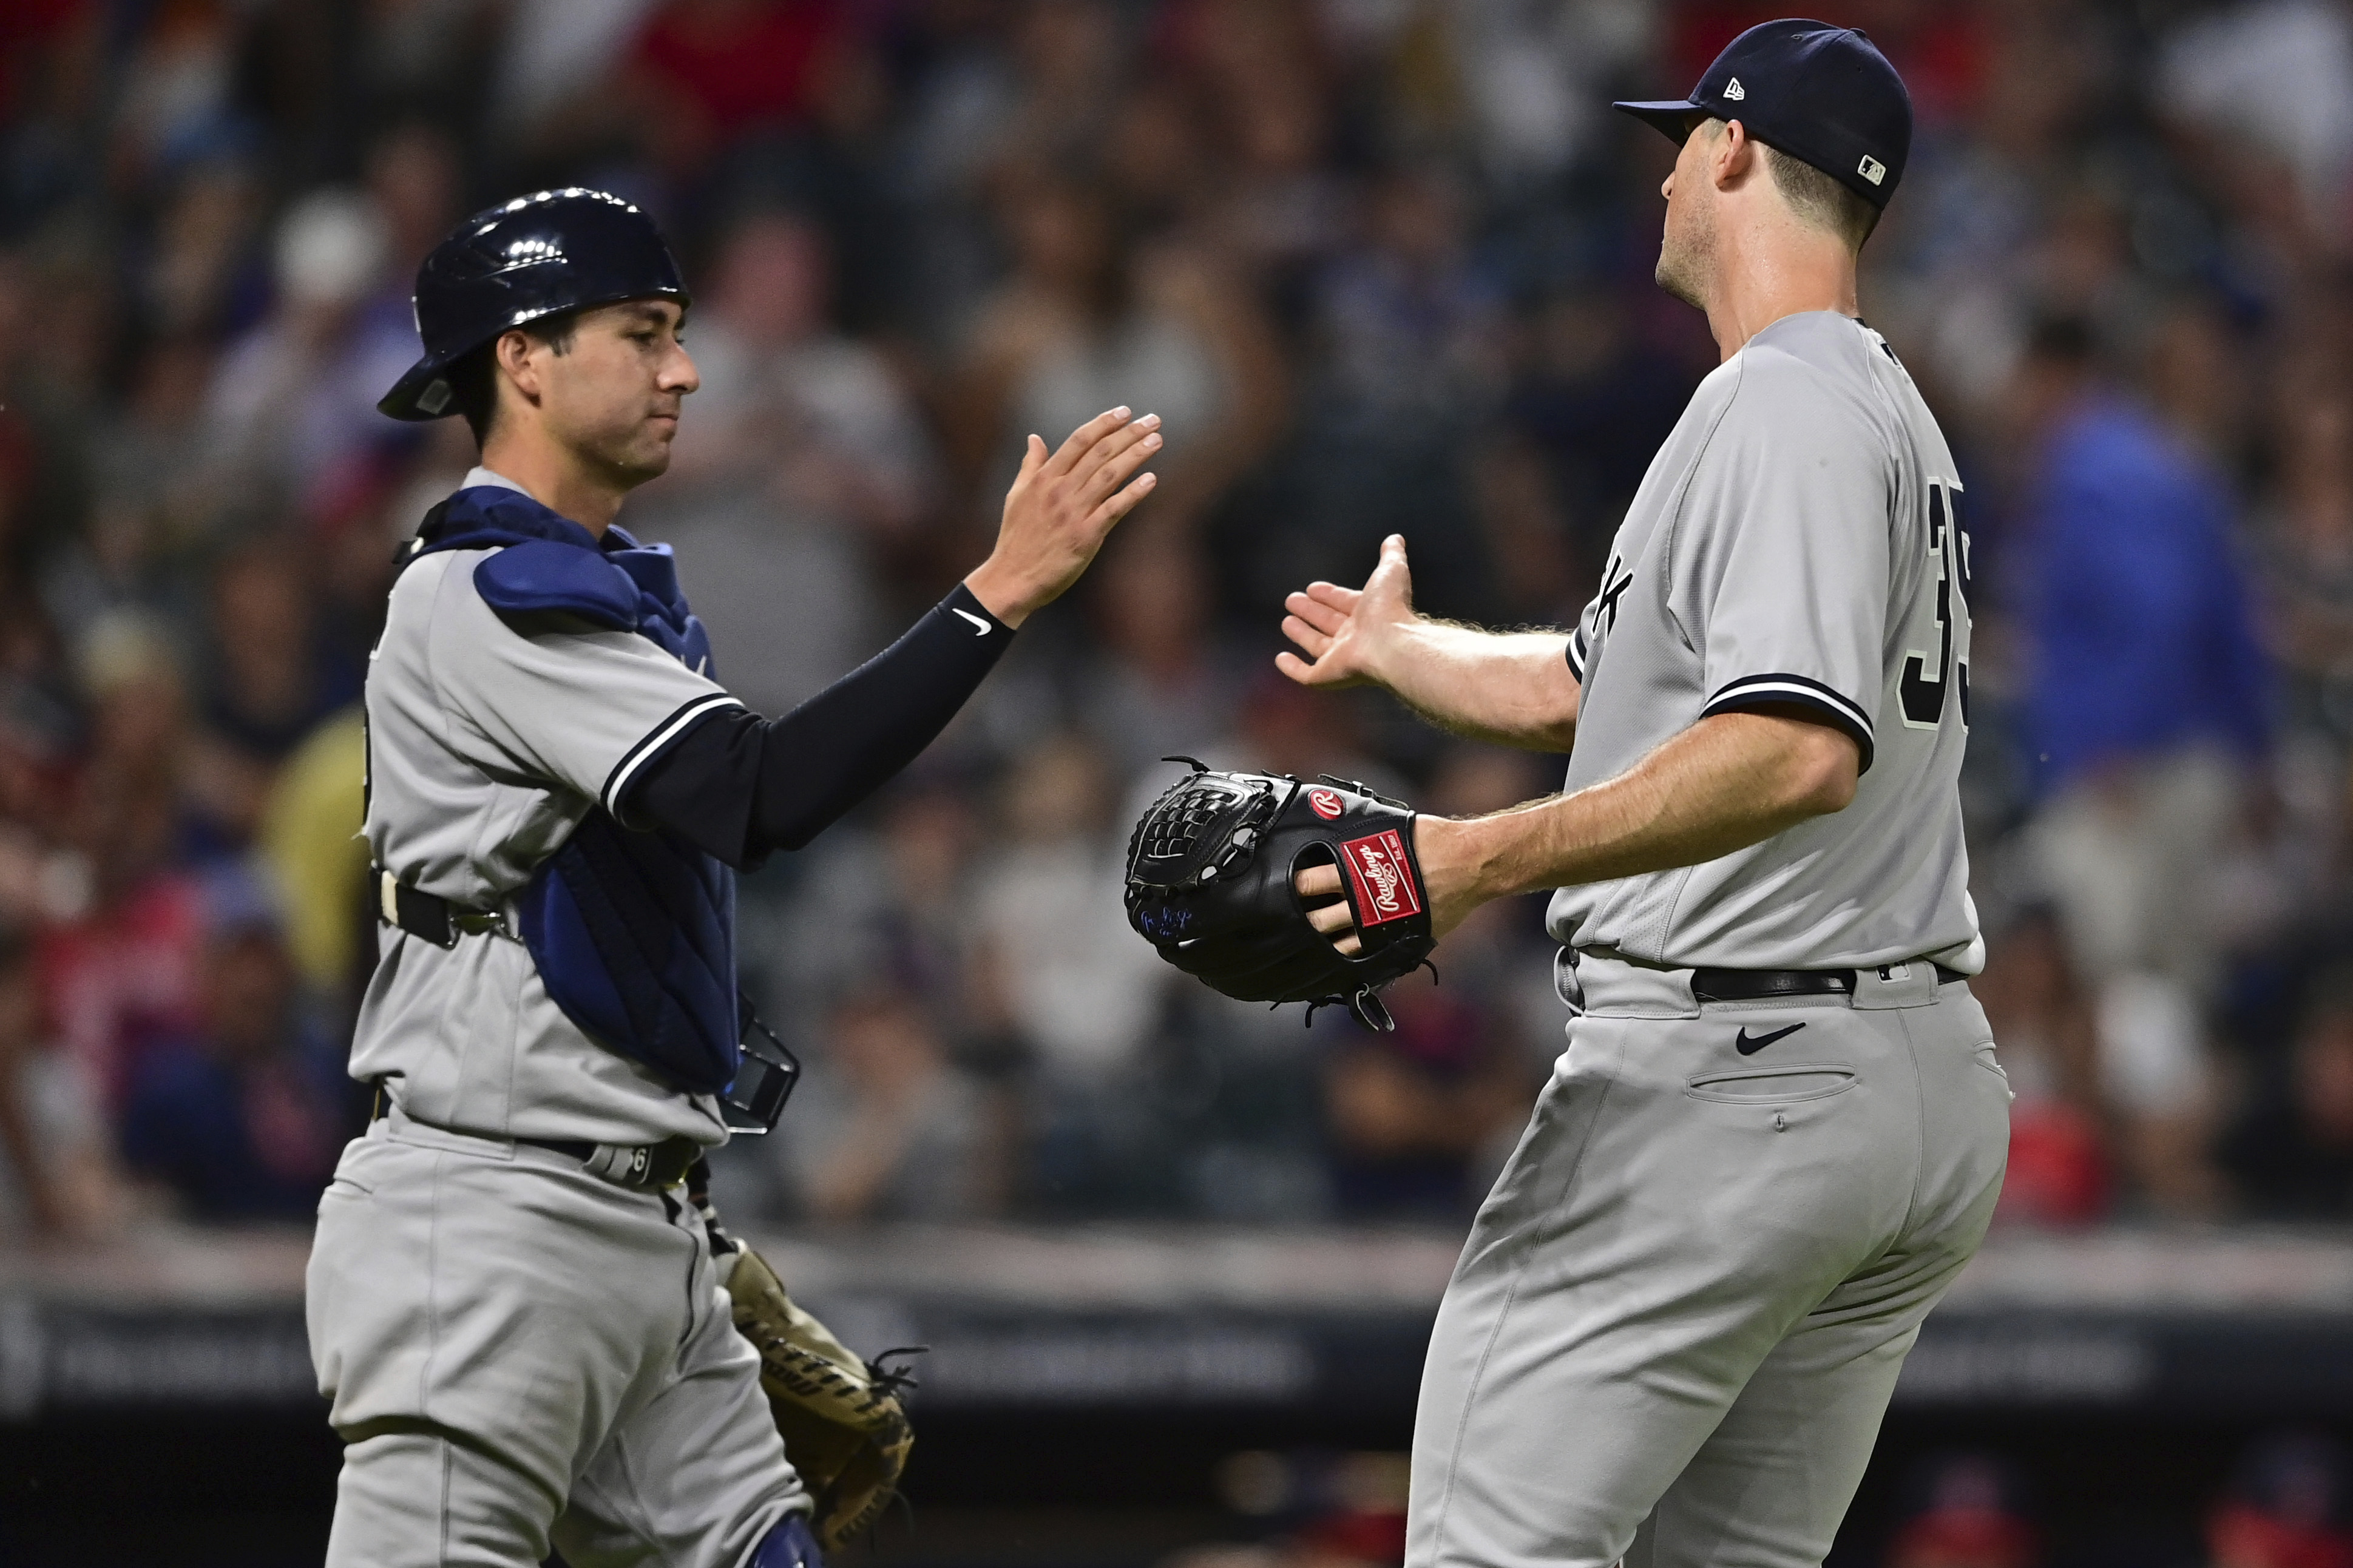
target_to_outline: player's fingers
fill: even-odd
[[[1048,472],[1057,475],[1066,474],[1073,470],[1081,458],[1106,435],[1124,425],[1131,418],[1131,410],[1123,405],[1102,413],[1074,431],[1053,454],[1047,466]]]
[[[1378,563],[1366,584],[1366,591],[1385,596],[1395,595],[1409,604],[1410,596],[1409,569],[1402,536],[1391,535],[1383,543]]]
[[[1333,945],[1343,956],[1354,957],[1359,954],[1362,946],[1360,937],[1352,930],[1348,934],[1335,941]]]
[[[1320,581],[1310,584],[1306,592],[1308,596],[1344,614],[1351,614],[1363,596],[1361,590]]]
[[[1348,623],[1348,616],[1303,594],[1294,593],[1286,597],[1285,608],[1289,615],[1327,636],[1335,635]]]
[[[1162,423],[1156,414],[1145,414],[1115,427],[1080,454],[1073,468],[1074,475],[1083,480],[1091,478],[1103,467],[1158,431]]]
[[[1287,650],[1277,653],[1274,661],[1279,671],[1296,683],[1310,687],[1323,684],[1317,667]]]
[[[1294,888],[1303,900],[1338,898],[1342,891],[1341,876],[1337,866],[1326,864],[1303,868],[1294,876]]]
[[[1098,506],[1090,516],[1091,526],[1101,531],[1106,531],[1157,487],[1157,475],[1151,473],[1145,473]]]
[[[1042,437],[1033,433],[1028,437],[1025,450],[1017,482],[1028,479],[1036,474],[1050,456]]]
[[[1282,624],[1281,629],[1283,636],[1301,648],[1310,657],[1320,659],[1332,645],[1333,638],[1296,616],[1287,616]]]
[[[1353,912],[1345,901],[1338,901],[1308,910],[1307,919],[1314,929],[1326,935],[1334,935],[1353,929],[1355,922]]]
[[[1156,430],[1144,432],[1100,464],[1081,482],[1080,494],[1082,504],[1092,506],[1119,488],[1145,462],[1151,459],[1163,447],[1163,437]]]

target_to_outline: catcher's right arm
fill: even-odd
[[[1309,785],[1289,775],[1216,771],[1194,761],[1195,773],[1166,791],[1137,824],[1129,847],[1124,900],[1132,925],[1173,964],[1236,999],[1311,1004],[1342,1003],[1368,1029],[1395,1027],[1376,992],[1426,963],[1436,943],[1414,845],[1415,813],[1345,780]],[[1359,951],[1346,955],[1312,924],[1294,882],[1299,870],[1313,864],[1336,864],[1354,919]]]

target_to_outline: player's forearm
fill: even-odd
[[[1419,616],[1398,629],[1385,647],[1375,673],[1382,684],[1428,722],[1469,738],[1525,750],[1567,752],[1573,743],[1581,688],[1566,661],[1567,635],[1556,632],[1497,632]]]
[[[1852,797],[1859,758],[1852,739],[1822,725],[1770,714],[1740,711],[1707,718],[1662,744],[1627,773],[1568,795],[1537,801],[1492,816],[1465,820],[1427,819],[1417,827],[1417,848],[1434,891],[1468,908],[1494,898],[1704,863],[1762,841],[1804,821],[1841,809]]]
[[[994,667],[1013,636],[967,589],[959,588],[889,648],[786,715],[768,721],[740,709],[722,710],[701,721],[647,769],[628,799],[630,812],[670,829],[730,864],[741,867],[779,848],[797,849],[902,771],[938,736]]]

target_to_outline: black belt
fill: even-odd
[[[379,866],[372,868],[377,883],[378,920],[444,948],[453,948],[460,936],[473,934],[513,934],[502,911],[472,910],[399,881],[394,873]]]
[[[705,1152],[701,1145],[683,1136],[676,1136],[657,1144],[635,1146],[602,1145],[585,1141],[513,1137],[505,1141],[547,1151],[579,1161],[590,1173],[619,1186],[649,1191],[661,1191],[685,1179],[694,1163]],[[371,1120],[381,1120],[388,1114],[390,1100],[378,1079]]]
[[[1764,971],[1704,968],[1692,972],[1692,988],[1695,998],[1703,1002],[1747,1002],[1803,995],[1852,994],[1856,984],[1854,970],[1784,970]],[[1968,976],[1939,963],[1933,965],[1939,985],[1965,981]],[[1884,979],[1896,965],[1886,965],[1878,971]]]

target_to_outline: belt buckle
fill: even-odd
[[[1583,1015],[1585,1001],[1581,980],[1577,972],[1577,961],[1576,950],[1567,945],[1557,949],[1554,962],[1554,979],[1556,993],[1573,1014]]]

